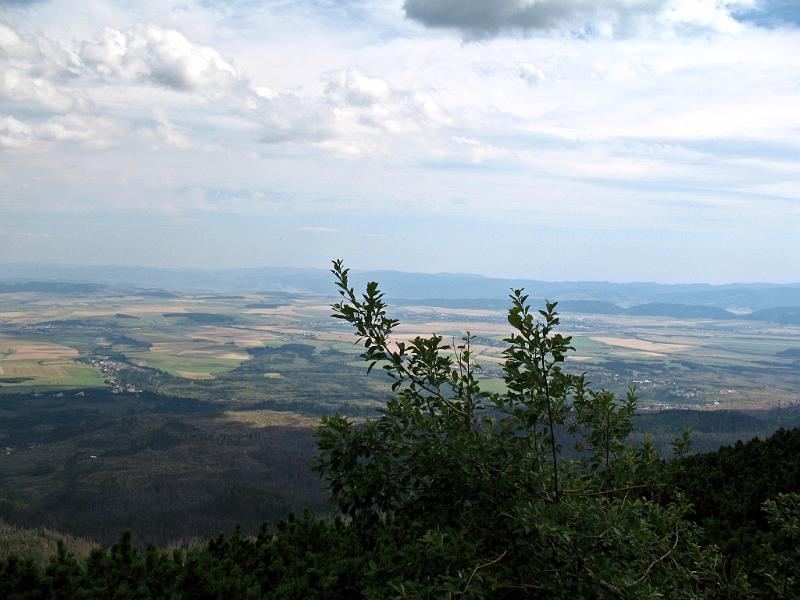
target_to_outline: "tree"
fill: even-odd
[[[696,527],[684,518],[687,507],[680,497],[672,498],[658,485],[666,467],[648,442],[636,449],[627,443],[636,407],[635,389],[620,401],[608,390],[593,391],[583,375],[570,374],[562,368],[571,348],[571,338],[558,333],[557,304],[548,302],[543,310],[532,313],[523,290],[512,290],[508,320],[511,330],[504,353],[505,394],[482,391],[468,331],[459,345],[447,345],[438,334],[402,342],[394,333],[399,321],[388,317],[385,299],[376,282],[368,283],[364,294],[356,294],[342,261],[334,261],[332,271],[342,300],[333,305],[334,317],[353,326],[369,370],[378,367],[390,378],[393,395],[377,419],[358,424],[340,415],[324,417],[317,433],[321,455],[314,466],[328,482],[332,500],[348,516],[366,547],[374,546],[373,582],[386,581],[399,596],[496,597],[603,598],[708,597],[720,589],[715,570],[717,551],[700,546]],[[579,457],[567,458],[561,450],[565,438],[573,442]]]
[[[770,535],[765,544],[765,555],[767,564],[763,571],[762,575],[766,581],[766,589],[773,598],[796,598],[800,596],[800,492],[786,494],[780,493],[777,498],[765,501],[762,506],[771,527]]]

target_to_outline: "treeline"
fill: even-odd
[[[438,570],[449,571],[445,559],[437,554],[444,538],[428,540],[418,546],[398,529],[379,522],[367,527],[356,527],[339,517],[319,518],[306,513],[270,527],[265,523],[256,536],[247,536],[239,530],[230,535],[214,537],[195,549],[164,551],[151,546],[143,551],[135,546],[129,533],[107,550],[94,549],[88,557],[77,558],[62,545],[46,566],[32,557],[9,557],[0,563],[0,598],[339,598],[402,597],[402,589],[420,578],[429,579]],[[800,429],[780,430],[766,440],[756,439],[714,452],[686,457],[672,464],[674,491],[682,491],[692,503],[690,517],[703,526],[702,543],[720,545],[729,585],[716,584],[705,590],[708,598],[800,598],[796,568],[800,567],[799,540],[770,524],[764,503],[780,495],[800,490],[800,465],[796,459],[800,450]],[[519,590],[505,597],[536,597],[532,590]],[[583,597],[616,597],[601,590]],[[460,544],[470,547],[476,541],[464,540]],[[787,586],[781,593],[784,574]]]
[[[800,492],[800,429],[780,429],[764,440],[757,438],[722,448],[716,452],[695,455],[685,458],[676,471],[675,486],[685,494],[692,507],[688,516],[702,526],[706,543],[718,545],[725,556],[751,569],[766,560],[764,552],[766,545],[775,541],[772,537],[767,514],[763,509],[764,501],[776,498],[783,493]],[[793,548],[794,554],[800,553],[800,548]]]

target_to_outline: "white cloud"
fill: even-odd
[[[0,103],[11,103],[21,105],[27,108],[34,107],[57,112],[65,112],[86,104],[86,100],[81,95],[68,92],[61,85],[64,81],[77,75],[80,67],[79,62],[75,56],[56,43],[44,36],[23,37],[6,25],[0,22]]]
[[[49,143],[75,143],[92,148],[108,148],[117,144],[126,133],[126,129],[123,124],[109,117],[72,114],[70,115],[59,115],[43,121],[25,122],[10,116],[0,117],[0,147],[8,149],[23,149],[44,150]]]
[[[533,64],[527,63],[520,63],[518,66],[518,72],[520,77],[530,85],[536,86],[545,81],[546,77],[540,68]]]
[[[116,145],[126,133],[127,129],[124,125],[109,117],[73,114],[55,117],[35,126],[33,130],[37,138],[43,141],[64,142],[76,142],[94,148],[106,148]]]
[[[21,58],[25,57],[31,53],[31,49],[13,29],[0,22],[0,55],[12,58]]]
[[[150,143],[155,150],[163,146],[169,146],[180,149],[186,149],[193,146],[192,142],[185,132],[182,131],[171,123],[167,122],[160,122],[151,127],[143,127],[136,131],[136,137],[140,140]]]
[[[335,228],[323,226],[308,226],[299,228],[299,231],[303,232],[312,233],[337,233],[341,230]]]
[[[191,132],[182,127],[175,125],[170,119],[166,111],[162,108],[157,107],[152,110],[153,124],[149,125],[143,126],[135,130],[134,135],[136,139],[146,142],[154,149],[160,149],[166,147],[170,147],[178,149],[187,149],[198,146],[192,141]],[[205,144],[207,149],[209,144]]]
[[[733,11],[740,10],[757,4],[757,0],[673,0],[662,14],[665,22],[675,27],[683,26],[703,30],[727,33],[739,33],[743,27],[741,23],[734,18]]]
[[[13,117],[8,115],[0,117],[0,147],[7,148],[23,148],[29,145],[32,140],[32,132],[29,126]]]
[[[422,90],[396,88],[381,78],[369,76],[355,68],[326,74],[323,103],[331,108],[335,141],[328,147],[349,154],[358,154],[375,151],[385,145],[391,138],[406,139],[411,136],[418,136],[422,140],[448,122],[449,116],[430,94]]]
[[[338,155],[359,156],[369,153],[385,151],[393,139],[400,139],[410,136],[425,136],[447,122],[449,117],[431,95],[422,91],[397,88],[381,78],[368,75],[356,68],[323,73],[320,95],[307,95],[297,91],[277,93],[264,88],[255,88],[244,102],[248,113],[262,125],[261,141],[269,143],[310,143]]]
[[[255,120],[260,130],[259,141],[270,144],[295,143],[317,143],[333,137],[331,108],[323,105],[318,98],[310,98],[298,92],[267,93],[263,88],[259,93],[251,93],[245,101],[246,109],[245,118]]]
[[[227,60],[213,47],[192,43],[179,31],[149,24],[138,26],[127,33],[108,27],[102,30],[97,39],[84,43],[80,51],[81,59],[102,77],[115,78],[130,81],[143,81],[178,90],[193,91],[225,91],[233,89],[243,83],[244,79],[231,62]]]
[[[41,33],[33,35],[20,33],[9,25],[0,23],[0,111],[12,115],[13,121],[5,120],[2,146],[7,149],[29,148],[43,151],[52,143],[77,143],[92,147],[111,147],[127,135],[129,127],[123,124],[126,119],[137,120],[137,111],[150,110],[148,94],[142,84],[156,92],[159,88],[202,93],[205,97],[246,93],[247,82],[234,66],[213,48],[192,43],[181,32],[152,25],[139,25],[126,33],[110,28],[103,29],[97,38],[87,42],[56,42]],[[173,124],[162,109],[163,115],[151,126],[136,123],[130,128],[136,131],[134,138],[156,147],[188,148],[191,144],[189,134]],[[157,98],[154,106],[161,106],[163,99]],[[110,112],[123,112],[120,117]]]
[[[47,80],[39,77],[33,77],[26,71],[7,65],[0,72],[0,103],[15,103],[30,106],[37,106],[49,110],[65,112],[75,108],[79,101],[76,97],[59,89]]]
[[[355,107],[369,107],[388,100],[392,94],[392,90],[387,82],[376,77],[370,77],[356,70],[352,69],[331,73],[327,76],[326,95],[329,99],[340,104]]]
[[[64,79],[69,77],[78,75],[80,70],[80,62],[76,54],[44,35],[40,34],[33,36],[23,36],[6,24],[0,22],[0,59],[9,64],[27,67],[33,76]]]

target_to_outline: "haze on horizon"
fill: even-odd
[[[122,1],[0,0],[0,261],[211,268],[278,266],[327,268],[330,258],[343,257],[353,268],[466,273],[535,279],[682,282],[798,282],[800,241],[800,8],[794,0],[502,0],[487,3],[450,0],[244,0]]]

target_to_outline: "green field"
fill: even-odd
[[[48,340],[25,338],[1,337],[0,342],[0,390],[35,390],[93,388],[105,386],[103,375],[91,366],[77,362],[81,355],[75,348]]]
[[[0,377],[0,389],[17,391],[28,390],[73,389],[107,387],[102,374],[92,367],[75,363],[65,362],[54,362],[42,363],[38,361],[15,361],[13,366],[6,365],[2,367],[3,373]]]
[[[481,378],[480,380],[481,390],[493,394],[495,393],[500,394],[505,393],[508,389],[505,383],[505,380],[501,378]]]
[[[138,365],[162,370],[176,376],[191,379],[209,378],[236,368],[248,357],[246,353],[242,354],[237,358],[226,358],[227,354],[231,354],[230,349],[224,349],[216,352],[206,348],[193,352],[184,350],[144,351],[130,351],[125,354],[132,362]]]
[[[326,384],[332,391],[353,374],[364,375],[365,369],[357,355],[363,350],[330,314],[326,298],[271,299],[262,295],[220,296],[190,294],[158,297],[105,293],[53,300],[41,294],[5,294],[0,300],[0,311],[5,317],[3,340],[24,340],[68,348],[70,356],[32,356],[30,361],[6,352],[14,347],[0,342],[0,390],[73,388],[103,386],[105,377],[96,367],[105,356],[116,362],[110,384],[247,403],[271,402],[277,397],[297,399],[292,387],[313,389],[324,397]],[[799,403],[800,377],[795,358],[782,352],[800,348],[800,332],[795,328],[782,328],[773,324],[732,321],[696,321],[650,317],[602,316],[566,316],[562,318],[562,329],[572,334],[575,351],[564,368],[583,373],[596,384],[620,392],[633,382],[639,387],[643,405],[678,407],[746,406],[761,408]],[[490,391],[501,391],[502,340],[509,328],[501,312],[483,312],[472,319],[470,311],[403,306],[407,336],[439,333],[447,344],[468,329],[476,336],[474,354]],[[280,365],[252,359],[260,349],[276,349],[288,344],[299,344],[313,348],[313,355],[296,355]],[[319,372],[309,376],[315,361]]]

